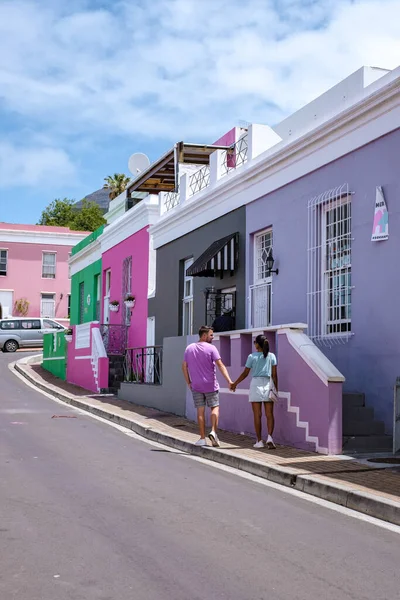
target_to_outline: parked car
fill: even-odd
[[[30,318],[26,317],[0,319],[0,349],[4,352],[16,352],[19,348],[34,347],[43,347],[43,337],[44,333],[50,333],[58,330],[62,330],[66,329],[63,325],[53,320],[46,318]]]

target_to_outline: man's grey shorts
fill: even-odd
[[[219,390],[209,393],[203,393],[192,390],[192,393],[195,407],[197,408],[202,407],[207,405],[210,409],[219,406]]]

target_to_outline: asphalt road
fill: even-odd
[[[399,556],[400,538],[397,534],[190,459],[132,438],[106,424],[57,403],[26,386],[8,370],[7,363],[21,356],[0,353],[0,600],[7,600],[298,600],[390,600],[400,596]],[[77,418],[51,418],[60,415]]]

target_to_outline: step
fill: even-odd
[[[385,431],[385,427],[384,422],[380,421],[368,420],[361,420],[359,421],[355,420],[343,421],[343,436],[361,436],[380,435],[384,435]]]
[[[392,450],[392,437],[388,435],[373,435],[369,436],[358,436],[350,437],[344,436],[343,441],[343,453],[345,454],[355,452],[380,452],[378,451],[386,452]]]
[[[371,407],[361,406],[343,405],[343,423],[350,421],[374,421],[374,409]]]
[[[346,406],[361,407],[365,406],[365,395],[362,393],[344,393],[343,396],[343,407]]]

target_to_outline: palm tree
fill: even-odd
[[[124,174],[119,173],[115,173],[113,176],[109,176],[103,179],[106,183],[102,187],[109,190],[109,196],[110,200],[114,199],[127,189],[126,188],[131,179]]]

